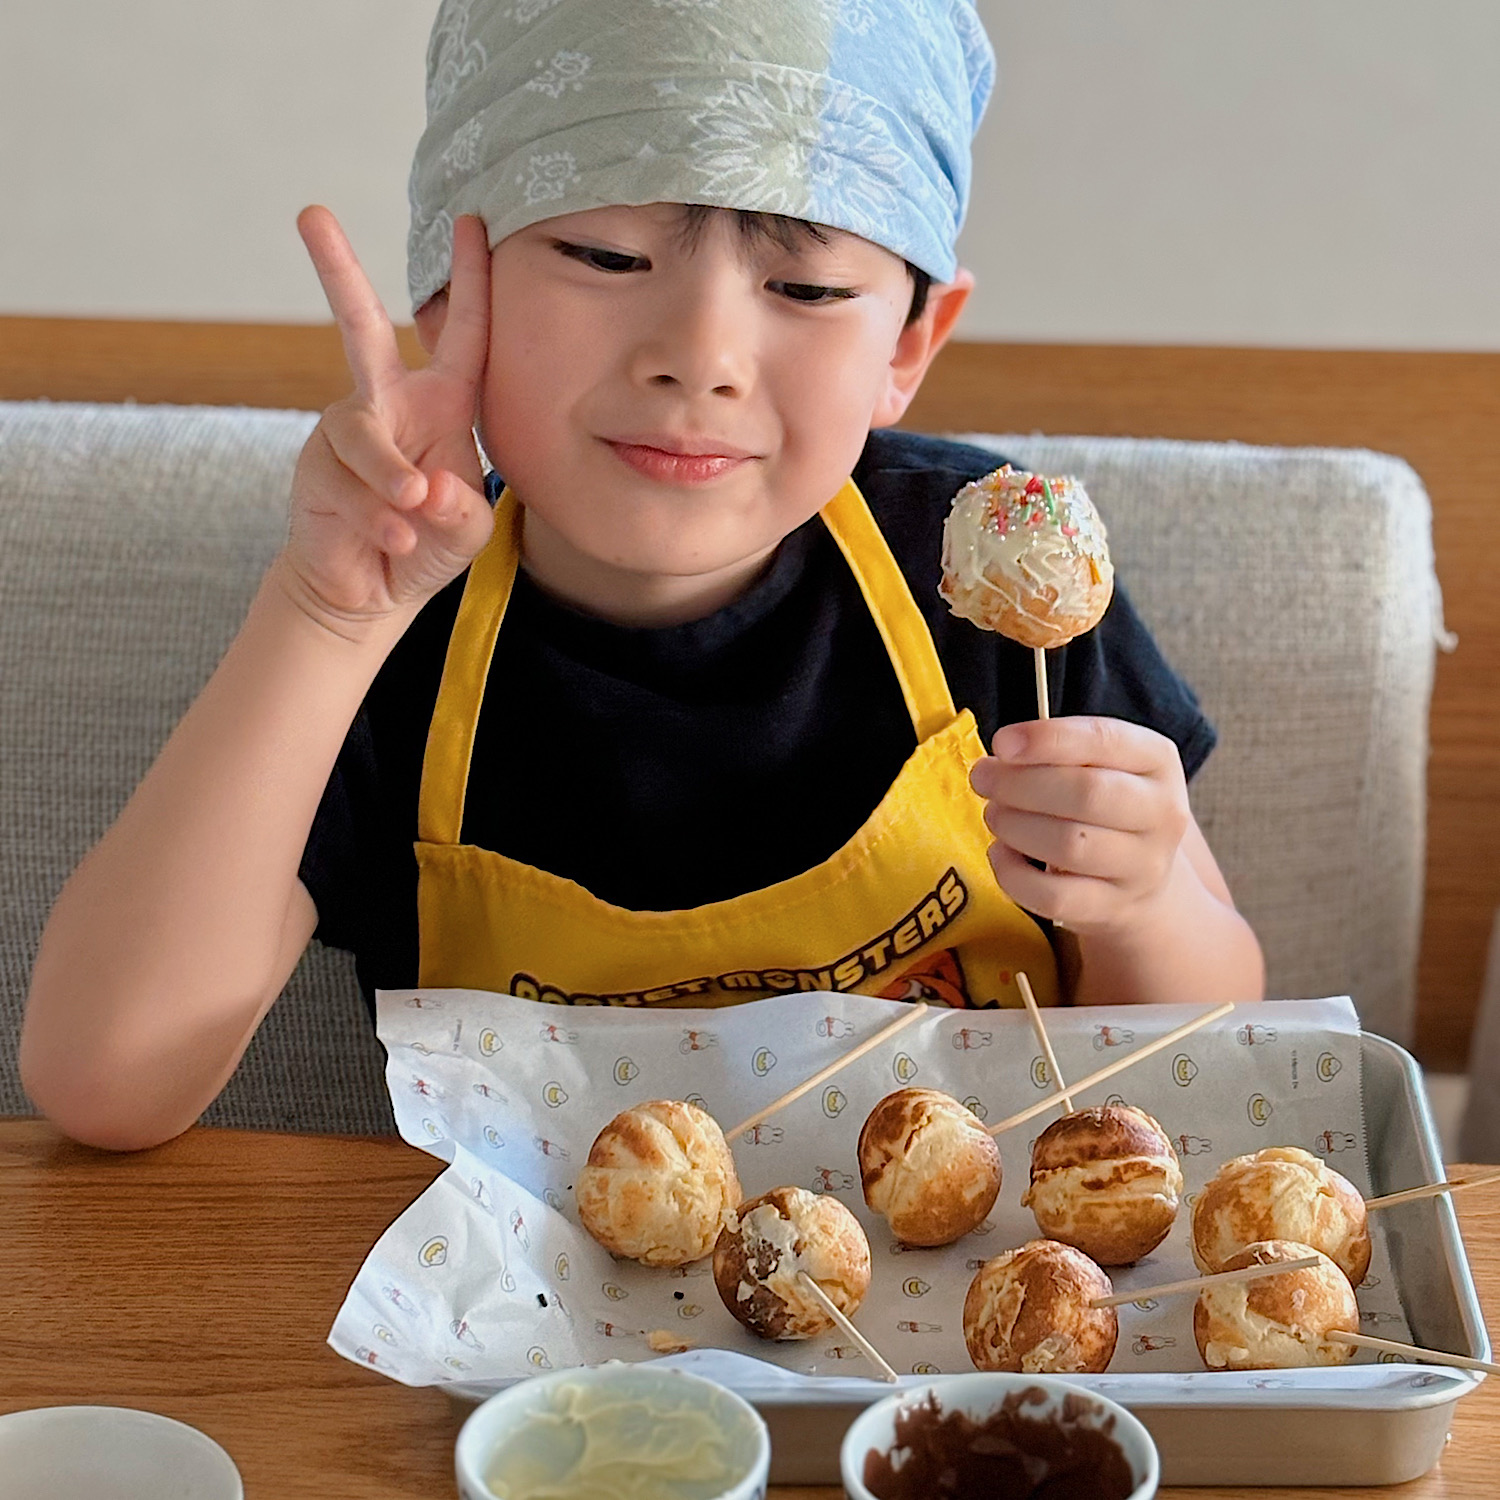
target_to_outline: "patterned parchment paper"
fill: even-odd
[[[840,1333],[800,1343],[764,1343],[741,1328],[719,1301],[707,1260],[670,1272],[612,1258],[579,1227],[571,1186],[597,1132],[621,1109],[652,1098],[686,1098],[708,1109],[728,1129],[903,1013],[901,1003],[848,994],[797,993],[721,1010],[574,1009],[471,990],[381,991],[377,1027],[389,1054],[387,1080],[403,1138],[449,1165],[374,1245],[339,1312],[328,1341],[343,1355],[410,1385],[444,1384],[476,1397],[541,1370],[663,1357],[742,1387],[814,1382],[821,1394],[847,1380],[869,1390],[865,1359]],[[873,1104],[899,1086],[937,1087],[964,1101],[981,1119],[1000,1120],[1053,1090],[1046,1066],[1023,1011],[934,1011],[731,1144],[747,1197],[784,1183],[835,1194],[858,1215],[870,1238],[874,1277],[855,1322],[907,1379],[971,1370],[960,1325],[963,1294],[983,1260],[1038,1234],[1031,1212],[1021,1207],[1032,1139],[1055,1117],[1053,1110],[999,1137],[1005,1181],[990,1220],[953,1246],[905,1248],[862,1200],[856,1157],[857,1133]],[[1075,1103],[1133,1102],[1157,1118],[1178,1147],[1189,1201],[1226,1158],[1279,1144],[1313,1150],[1370,1194],[1356,1015],[1343,998],[1246,1006],[1080,1097]],[[1102,1389],[1122,1375],[1221,1401],[1230,1390],[1301,1384],[1354,1391],[1413,1378],[1412,1367],[1361,1362],[1333,1371],[1206,1373],[1191,1336],[1191,1295],[1122,1306],[1118,1348]],[[1059,1068],[1070,1083],[1189,1018],[1187,1006],[1055,1010],[1047,1018]],[[1365,1330],[1396,1339],[1410,1338],[1377,1215],[1372,1270],[1358,1293]],[[1110,1272],[1118,1291],[1194,1276],[1185,1206],[1168,1240],[1139,1265]],[[656,1354],[650,1335],[692,1346],[692,1353]]]

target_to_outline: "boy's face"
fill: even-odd
[[[665,623],[706,614],[742,589],[781,539],[815,513],[850,473],[870,429],[899,419],[935,348],[934,317],[944,333],[942,288],[924,317],[907,326],[913,286],[902,259],[855,236],[827,230],[827,244],[799,234],[790,250],[763,236],[745,241],[732,214],[712,213],[688,236],[680,204],[595,209],[540,222],[503,240],[492,253],[490,342],[479,425],[487,453],[526,507],[523,551],[528,569],[542,586],[593,612],[628,623]]]

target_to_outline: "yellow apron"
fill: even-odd
[[[768,887],[687,910],[633,911],[601,901],[575,882],[460,841],[471,757],[489,666],[518,565],[523,510],[507,489],[497,504],[494,537],[472,566],[453,629],[425,752],[418,810],[419,981],[423,986],[479,988],[566,1004],[720,1006],[794,990],[848,991],[961,1006],[1020,1005],[1014,972],[1025,971],[1041,1004],[1057,1003],[1057,968],[1045,933],[998,886],[986,859],[990,836],[967,771],[984,752],[972,714],[955,710],[930,633],[862,497],[851,479],[820,512],[856,578],[886,645],[916,731],[917,746],[866,823],[827,861]],[[734,859],[733,837],[724,839],[723,858]]]

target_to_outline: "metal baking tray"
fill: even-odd
[[[1441,1455],[1457,1400],[1485,1377],[1462,1371],[1401,1363],[1327,1370],[1268,1372],[1263,1380],[1198,1370],[1176,1374],[1069,1377],[1128,1406],[1151,1431],[1160,1451],[1163,1485],[1377,1485],[1401,1483],[1428,1471]],[[1491,1350],[1450,1199],[1444,1195],[1385,1210],[1384,1224],[1399,1293],[1417,1344],[1488,1360]],[[1442,1156],[1418,1066],[1408,1052],[1384,1038],[1361,1033],[1362,1081],[1373,1188],[1376,1194],[1443,1179]],[[872,1385],[867,1399],[803,1389],[794,1394],[749,1380],[735,1381],[735,1388],[761,1410],[772,1436],[772,1484],[839,1484],[839,1444],[856,1415],[890,1388]]]

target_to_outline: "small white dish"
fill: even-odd
[[[765,1425],[756,1410],[735,1393],[705,1378],[674,1369],[611,1362],[600,1366],[557,1371],[523,1380],[481,1403],[463,1424],[455,1449],[455,1468],[461,1500],[496,1500],[487,1480],[498,1457],[560,1465],[571,1446],[569,1440],[577,1424],[570,1414],[581,1405],[610,1408],[609,1420],[631,1422],[630,1409],[640,1407],[641,1440],[620,1444],[623,1460],[640,1454],[650,1433],[682,1434],[684,1420],[703,1416],[716,1439],[724,1439],[728,1452],[723,1479],[703,1486],[701,1500],[764,1500],[770,1461],[770,1439]]]
[[[879,1500],[864,1483],[866,1457],[872,1454],[889,1455],[895,1446],[897,1418],[935,1398],[940,1414],[963,1413],[979,1424],[999,1411],[1008,1399],[1028,1390],[1036,1394],[1019,1408],[1024,1418],[1107,1432],[1126,1459],[1134,1485],[1127,1500],[1153,1500],[1159,1485],[1159,1456],[1150,1434],[1137,1418],[1124,1407],[1085,1388],[1057,1378],[992,1372],[950,1377],[892,1395],[870,1406],[852,1423],[843,1440],[840,1457],[842,1480],[847,1500]]]
[[[25,1410],[0,1416],[0,1500],[179,1500],[243,1500],[244,1491],[238,1469],[222,1447],[196,1428],[153,1412],[106,1406],[62,1406]]]

